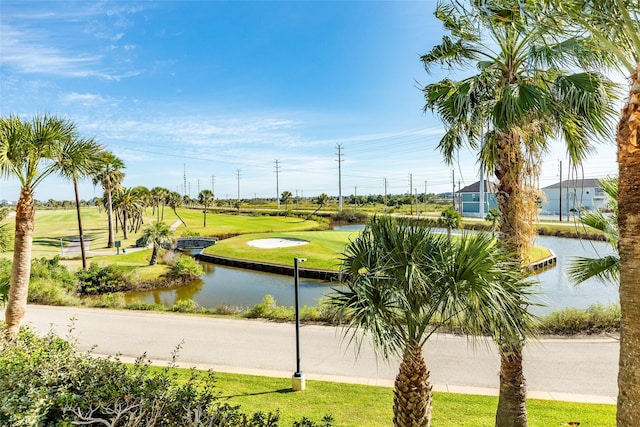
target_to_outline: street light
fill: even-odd
[[[295,309],[296,346],[296,370],[292,377],[292,387],[293,391],[300,391],[305,390],[305,379],[304,374],[301,370],[300,365],[300,346],[299,331],[300,327],[299,304],[299,263],[306,261],[304,258],[294,258],[294,275]]]

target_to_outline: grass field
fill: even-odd
[[[379,427],[392,425],[393,392],[392,388],[307,380],[306,390],[301,392],[291,392],[291,379],[220,373],[216,373],[217,385],[223,399],[227,399],[230,404],[241,405],[244,412],[253,412],[258,411],[269,412],[279,408],[281,412],[282,421],[281,425],[290,425],[295,420],[305,416],[319,422],[325,414],[331,414],[335,420],[335,427]],[[495,425],[495,412],[497,404],[497,397],[446,393],[434,393],[433,406],[433,425],[443,427],[488,427]],[[578,421],[583,426],[596,426],[600,427],[615,426],[615,405],[590,404],[535,400],[528,400],[529,426],[534,427],[560,426],[570,421]],[[180,370],[180,374],[186,378],[188,370]]]
[[[204,236],[241,234],[241,236],[221,241],[216,245],[209,248],[204,252],[216,255],[262,262],[289,265],[293,257],[308,258],[304,268],[337,270],[339,266],[339,256],[350,239],[355,239],[358,231],[332,231],[328,230],[312,231],[326,227],[326,224],[294,217],[249,215],[207,214],[207,228],[203,227],[204,215],[202,210],[190,209],[179,209],[178,213],[188,226],[180,223],[175,232],[175,237],[188,232]],[[75,209],[57,210],[37,210],[36,215],[36,224],[32,253],[32,257],[52,257],[61,253],[61,245],[68,245],[78,234]],[[91,240],[89,247],[91,254],[90,261],[96,261],[103,265],[110,263],[122,264],[133,269],[137,266],[145,269],[138,274],[143,278],[151,277],[157,272],[152,268],[145,268],[149,256],[145,254],[131,254],[103,257],[114,254],[115,250],[107,248],[107,213],[94,207],[82,209],[83,227],[87,238]],[[308,240],[310,244],[286,248],[263,249],[247,246],[247,241],[268,237],[282,237]],[[116,234],[115,239],[121,241],[122,248],[132,248],[142,232],[143,226],[139,233],[130,232],[127,240],[123,239],[122,229]],[[180,220],[171,209],[166,208],[160,219],[171,225]],[[538,260],[549,256],[548,250],[537,247],[532,250],[532,260]],[[147,209],[145,217],[145,224],[150,224],[157,219],[157,212]],[[64,262],[73,269],[80,265],[79,256],[74,256]],[[0,256],[10,257],[12,253],[8,252]],[[157,271],[162,271],[162,267],[156,267]]]
[[[339,270],[339,255],[344,251],[346,243],[358,237],[359,231],[311,231],[309,232],[292,232],[249,234],[223,240],[205,250],[204,253],[218,256],[262,262],[285,265],[290,265],[294,257],[307,258],[303,268],[330,270]],[[249,246],[247,242],[267,238],[288,238],[304,240],[309,242],[308,244],[290,247],[265,249]],[[531,253],[532,263],[550,256],[549,250],[541,247],[534,247]]]
[[[304,268],[310,268],[330,270],[336,270],[340,267],[338,257],[350,239],[355,239],[360,231],[311,231],[309,232],[297,232],[263,233],[238,236],[230,239],[226,239],[206,249],[205,253],[219,256],[285,265],[290,265],[294,256],[308,259],[304,264]],[[305,240],[308,244],[290,247],[266,249],[249,246],[247,242],[265,238],[285,238]]]
[[[188,228],[181,224],[176,229],[175,236],[178,237],[186,231],[205,236],[267,232],[306,230],[321,228],[321,224],[316,221],[290,217],[280,217],[207,214],[207,228],[203,227],[203,212],[199,210],[185,209],[179,209],[178,213],[186,221]],[[65,246],[74,240],[78,235],[77,219],[75,209],[60,209],[56,210],[37,210],[36,215],[32,257],[52,257],[60,254],[61,244]],[[89,251],[105,254],[113,254],[116,250],[107,248],[108,231],[107,224],[107,216],[105,212],[94,207],[82,208],[83,228],[86,238],[91,239]],[[123,249],[135,246],[135,241],[141,236],[144,224],[139,233],[129,233],[128,239],[124,240],[122,230],[116,232],[115,240],[121,241]],[[163,221],[170,225],[174,224],[178,219],[171,209],[165,209]],[[144,218],[144,222],[147,226],[157,219],[151,209],[147,209]],[[9,218],[5,222],[9,228],[13,229],[13,219]],[[7,257],[12,255],[8,252],[1,255]]]

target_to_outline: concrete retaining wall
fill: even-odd
[[[294,273],[294,266],[286,266],[243,260],[228,258],[205,254],[199,254],[194,257],[199,260],[216,264],[267,272],[272,273],[286,275],[293,277]],[[334,271],[299,268],[299,277],[330,281],[336,281],[338,278],[338,273]]]
[[[556,256],[554,252],[550,250],[551,254],[552,255],[542,260],[535,263],[530,264],[529,267],[532,270],[536,271],[538,270],[550,268],[556,265],[557,261],[557,260]]]

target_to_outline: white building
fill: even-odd
[[[583,179],[581,180],[564,180],[555,184],[545,187],[542,190],[546,199],[542,201],[541,209],[543,214],[558,215],[562,212],[562,216],[568,213],[576,213],[582,210],[603,210],[607,208],[609,203],[608,197],[602,188],[598,179]]]

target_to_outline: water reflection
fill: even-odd
[[[205,263],[201,263],[205,272],[203,278],[191,284],[177,288],[128,293],[125,298],[127,302],[140,301],[170,306],[179,300],[194,299],[200,306],[212,308],[225,305],[230,306],[252,306],[261,302],[265,294],[273,295],[279,305],[293,306],[294,302],[293,277],[279,275]],[[572,258],[580,256],[597,257],[611,254],[612,250],[607,243],[583,240],[541,236],[537,238],[536,244],[553,250],[557,257],[557,265],[538,274],[531,279],[538,283],[538,300],[546,306],[534,307],[531,311],[537,314],[544,314],[567,307],[584,308],[596,303],[609,304],[619,302],[617,286],[605,285],[593,278],[577,287],[568,280],[566,271]],[[334,284],[310,279],[300,279],[300,304],[311,306],[316,305],[318,300],[328,294]],[[362,225],[347,225],[340,228],[342,230],[362,229]]]
[[[269,294],[273,296],[279,305],[294,306],[294,294],[293,277],[217,265],[201,262],[205,274],[202,279],[190,284],[173,289],[165,289],[127,293],[125,297],[127,303],[137,301],[160,304],[171,307],[175,302],[188,299],[193,299],[201,306],[211,308],[222,306],[252,306],[262,301],[264,295]],[[308,279],[300,279],[299,286],[299,300],[301,305],[313,306],[331,290],[332,284],[323,281]]]
[[[534,244],[552,249],[557,258],[557,264],[555,268],[548,269],[533,277],[539,284],[540,295],[538,300],[547,306],[532,309],[533,312],[540,314],[552,312],[566,307],[585,308],[593,304],[599,303],[605,305],[617,303],[619,299],[617,286],[603,283],[595,279],[591,279],[577,286],[570,282],[566,272],[572,260],[577,257],[600,257],[613,254],[613,250],[606,242],[602,242],[586,240],[539,236]]]

